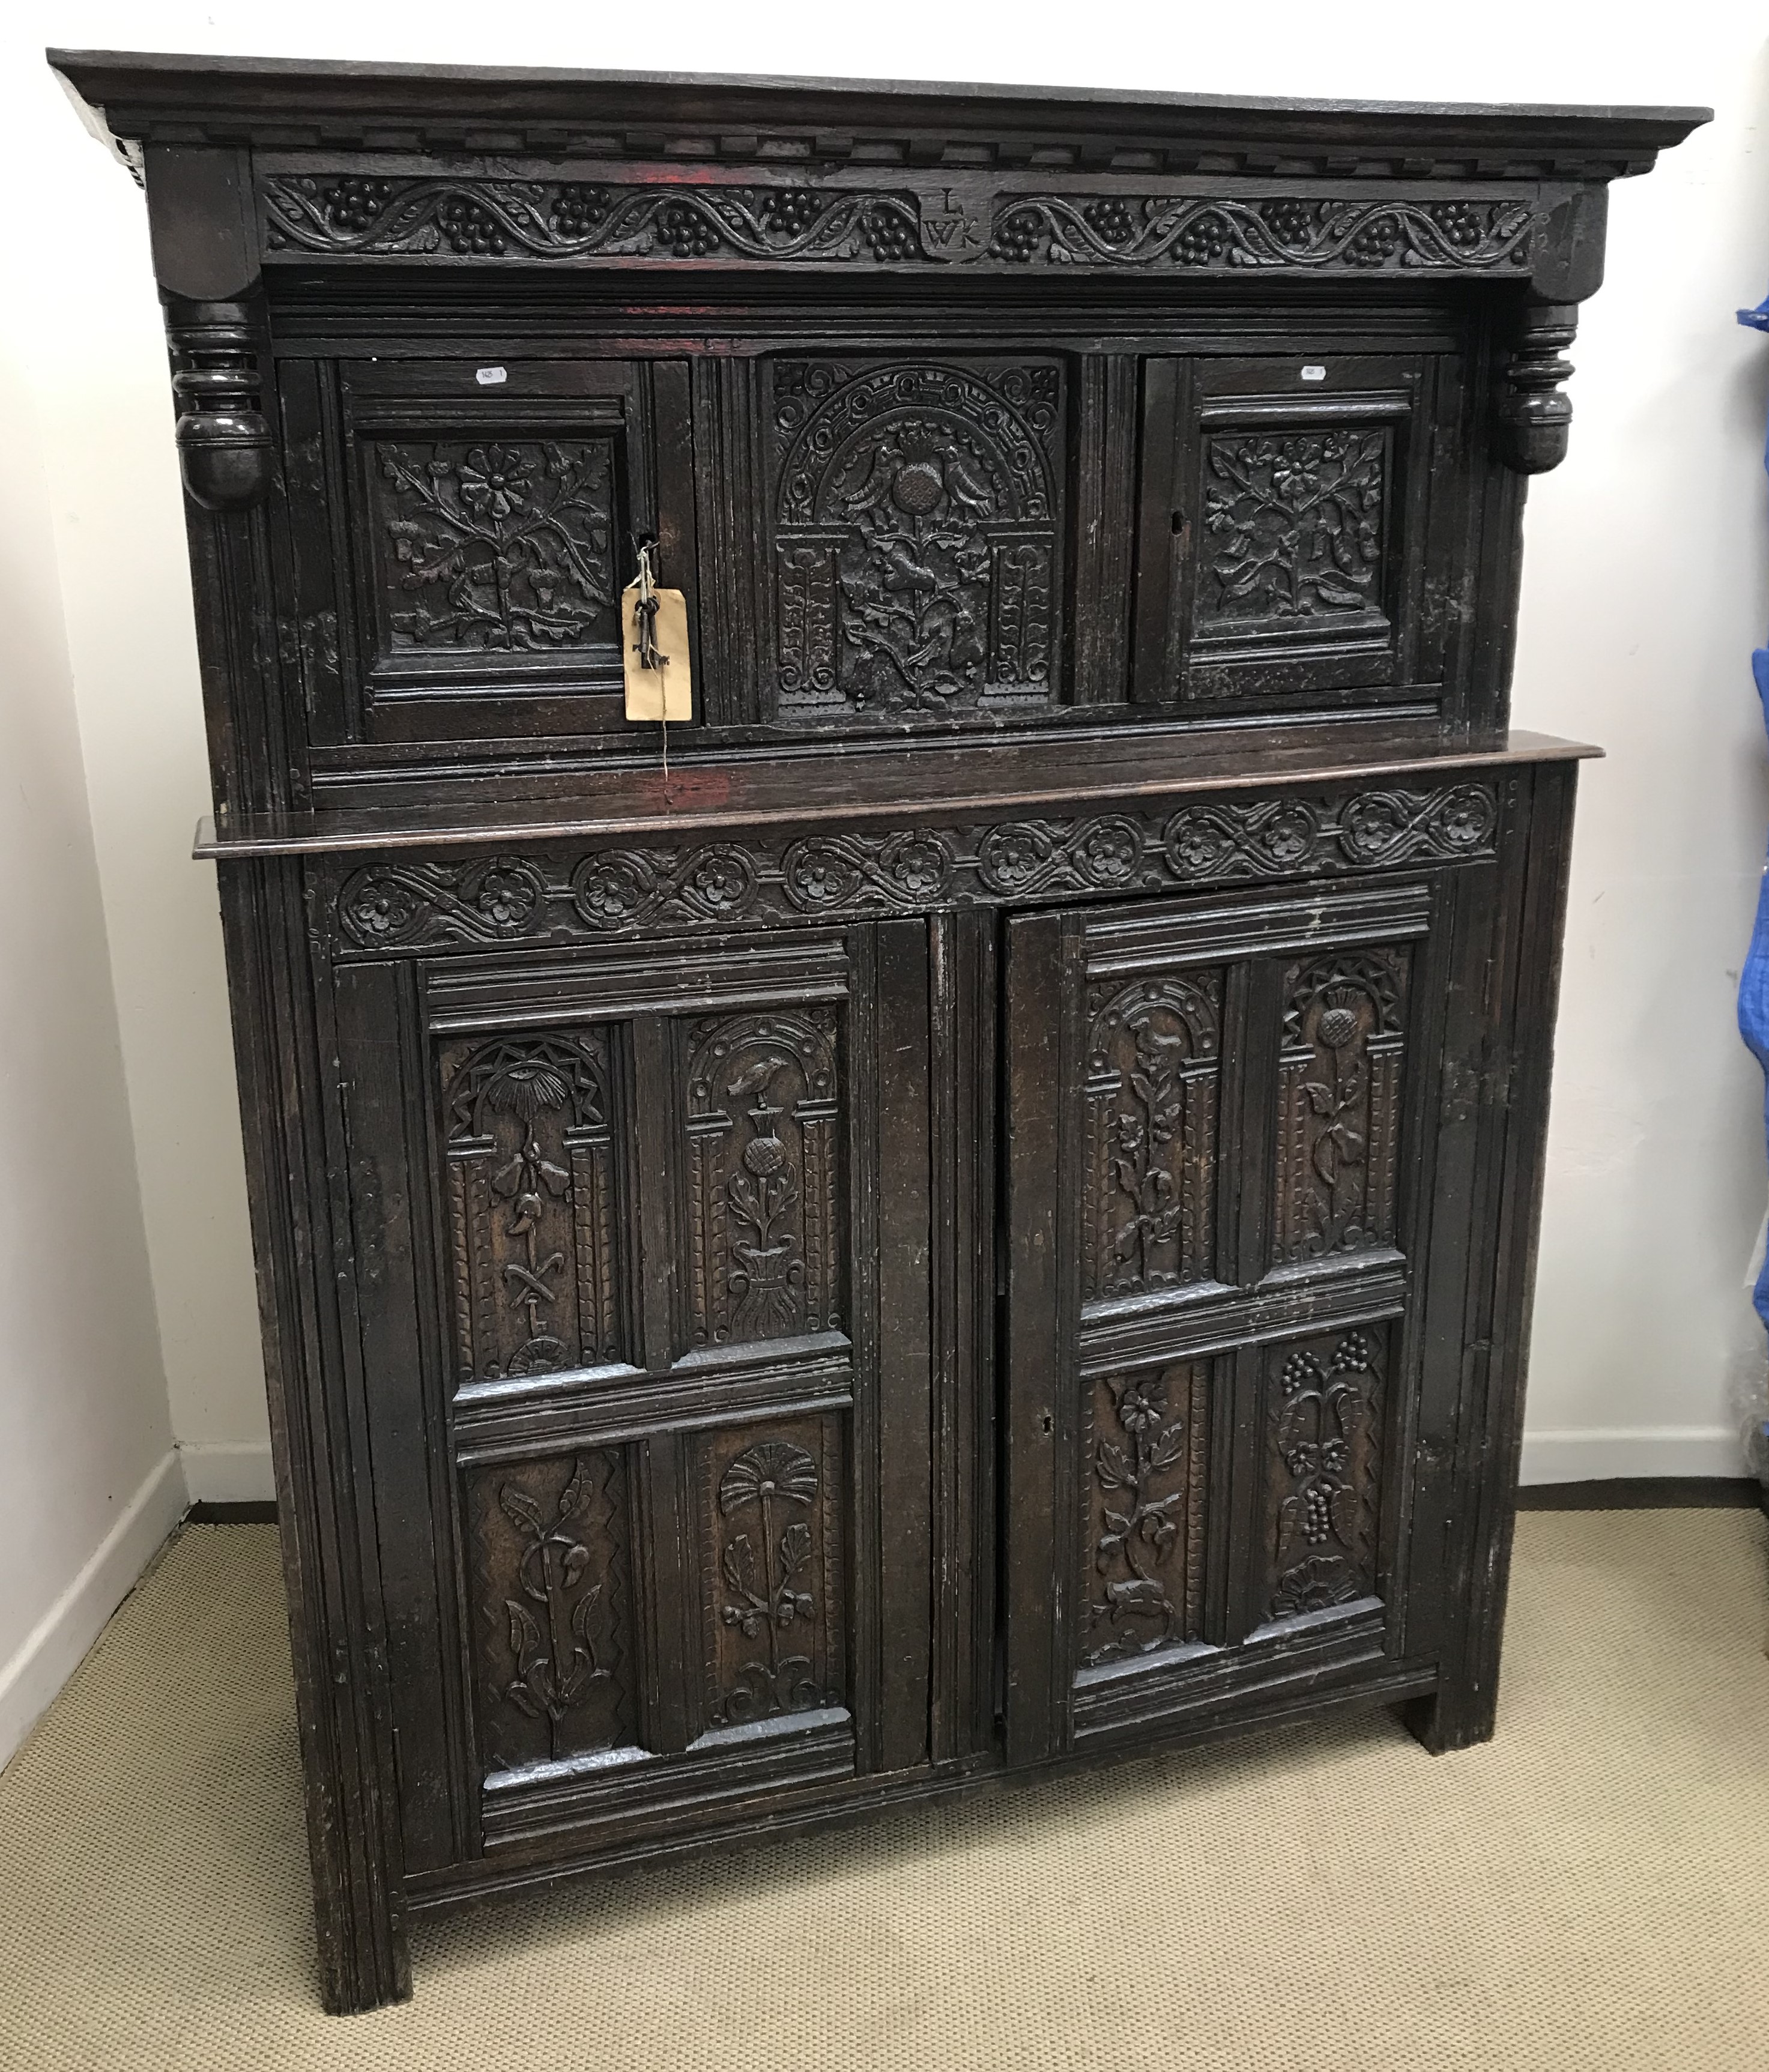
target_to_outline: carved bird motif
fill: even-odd
[[[895,465],[882,450],[874,450],[869,453],[863,450],[856,455],[841,480],[835,485],[834,495],[851,512],[870,509],[884,500],[890,491],[895,475]],[[854,486],[869,462],[871,470],[858,487]]]
[[[741,1100],[766,1089],[776,1074],[787,1069],[789,1059],[776,1054],[767,1054],[747,1067],[726,1088],[727,1099]]]
[[[963,454],[955,447],[946,455],[944,472],[947,492],[971,511],[981,514],[990,511],[994,500],[989,483],[966,460]]]

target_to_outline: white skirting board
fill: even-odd
[[[170,1449],[142,1484],[91,1556],[9,1660],[0,1665],[0,1766],[5,1766],[71,1675],[184,1512],[187,1499],[179,1454]]]
[[[1632,1429],[1524,1431],[1520,1480],[1525,1486],[1615,1479],[1742,1478],[1747,1472],[1740,1435],[1727,1428],[1669,1427]]]
[[[274,1501],[275,1490],[269,1442],[179,1442],[177,1448],[190,1503],[266,1503]]]

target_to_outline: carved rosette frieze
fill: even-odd
[[[1276,273],[1523,273],[1532,263],[1533,210],[1524,200],[1451,194],[1413,199],[1277,192],[1230,196],[1172,191],[1059,191],[1022,188],[972,175],[891,181],[878,186],[600,179],[525,179],[467,174],[420,175],[320,171],[264,175],[258,187],[268,257],[417,257],[901,267],[930,265]]]
[[[1376,1594],[1384,1394],[1381,1363],[1387,1340],[1387,1327],[1376,1325],[1273,1346],[1268,1353],[1269,1618],[1276,1621],[1366,1601]]]
[[[1090,991],[1087,1070],[1083,1284],[1088,1301],[1144,1293],[1211,1276],[1213,1266],[1213,1203],[1220,1058],[1221,973],[1213,970],[1146,979]]]
[[[445,1207],[453,1289],[454,1361],[459,1385],[604,1364],[622,1358],[624,1338],[619,1265],[619,1215],[606,1038],[592,1034],[511,1038],[447,1046],[441,1055]]]
[[[798,1012],[707,1018],[692,1026],[685,1064],[690,1330],[694,1346],[724,1346],[841,1328],[843,1210],[839,1177],[838,1010],[819,1005]]]
[[[1200,1629],[1208,1430],[1208,1364],[1195,1362],[1133,1373],[1100,1375],[1088,1385],[1082,1598],[1085,1609],[1078,1644],[1080,1667],[1097,1667],[1198,1638]]]
[[[837,1420],[822,1417],[768,1429],[762,1437],[748,1429],[718,1435],[703,1445],[701,1498],[707,1718],[714,1727],[730,1727],[840,1704],[845,1686],[839,1493],[841,1449]]]
[[[491,1774],[591,1753],[635,1739],[628,1678],[627,1524],[623,1466],[616,1450],[585,1450],[568,1459],[499,1464],[468,1472],[465,1490],[470,1588],[475,1620],[481,1767]]]
[[[1288,966],[1284,978],[1273,1249],[1274,1265],[1290,1265],[1393,1244],[1409,954],[1403,947],[1341,952]]]
[[[854,364],[784,358],[773,363],[771,421],[778,707],[783,712],[833,705],[884,713],[957,711],[986,698],[1045,701],[1051,695],[1059,633],[1055,571],[1061,552],[1059,471],[1052,446],[1064,409],[1062,371],[1058,362]]]
[[[347,951],[385,954],[448,947],[603,939],[723,921],[842,920],[949,907],[1332,875],[1408,862],[1445,862],[1492,856],[1500,813],[1493,783],[1468,780],[1422,791],[1388,787],[1343,796],[1212,800],[1170,810],[1129,809],[1087,818],[1004,821],[948,829],[815,835],[775,842],[733,839],[688,848],[606,848],[581,855],[507,855],[437,862],[387,858],[346,873],[333,894],[339,944]]]

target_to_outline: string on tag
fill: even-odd
[[[654,538],[641,536],[636,540],[638,563],[636,619],[637,658],[641,669],[659,670],[670,660],[657,647],[656,627],[660,602],[656,594],[653,561],[657,543]],[[660,718],[662,767],[667,800],[669,772],[668,720],[666,713]]]
[[[657,545],[653,539],[642,538],[637,541],[638,567],[637,583],[639,593],[636,614],[638,635],[637,649],[640,668],[655,671],[668,662],[669,656],[660,653],[656,644],[656,623],[660,604],[655,593],[655,576],[652,561]]]

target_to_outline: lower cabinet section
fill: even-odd
[[[348,1379],[384,1626],[401,1891],[425,1903],[1154,1740],[1368,1697],[1411,1697],[1434,1746],[1488,1731],[1548,1023],[1568,785],[1554,772],[1549,809],[1514,782],[1487,850],[1319,879],[714,930],[502,946],[459,937],[384,951],[352,939],[316,960],[319,1040],[333,1059],[325,1147]]]

